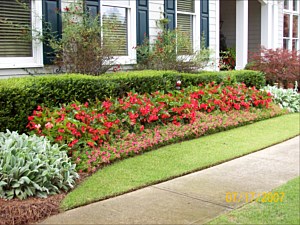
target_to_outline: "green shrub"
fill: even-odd
[[[20,135],[16,132],[11,132],[7,131],[6,133],[0,132],[0,198],[11,199],[16,197],[20,199],[24,199],[30,196],[45,197],[52,194],[58,193],[62,190],[68,190],[73,187],[74,182],[78,175],[75,171],[75,164],[72,165],[65,151],[61,151],[65,146],[59,147],[57,144],[53,145],[44,137],[32,136],[28,136],[25,134]]]
[[[264,77],[260,72],[250,71],[203,72],[194,74],[184,73],[180,73],[173,71],[156,71],[147,70],[143,71],[138,71],[109,74],[99,77],[74,74],[63,75],[20,78],[9,79],[0,81],[0,131],[4,131],[7,129],[25,132],[27,123],[27,116],[31,114],[38,105],[45,104],[47,107],[58,106],[63,103],[67,103],[74,100],[81,102],[98,99],[103,100],[108,97],[119,97],[130,91],[134,90],[139,93],[150,93],[159,90],[164,91],[168,91],[175,88],[176,81],[180,79],[182,82],[182,87],[195,86],[201,83],[207,83],[213,81],[218,83],[225,82],[235,82],[233,81],[244,82],[248,86],[255,86],[258,88],[264,87]]]
[[[205,47],[205,40],[203,37],[201,40],[201,46],[200,50],[196,51],[193,50],[193,47],[189,37],[190,34],[179,29],[175,29],[171,30],[166,28],[166,26],[169,22],[168,19],[163,19],[156,21],[157,27],[160,31],[158,32],[156,37],[152,44],[150,44],[149,39],[145,38],[144,43],[136,48],[137,52],[137,68],[142,69],[149,68],[147,69],[168,70],[174,70],[182,72],[188,72],[202,70],[206,67],[210,59],[210,56],[212,52],[210,49]]]
[[[268,91],[272,94],[274,103],[279,104],[281,108],[285,108],[289,110],[291,112],[300,112],[300,94],[298,94],[297,89],[298,86],[296,81],[295,89],[287,89],[279,88],[275,86],[269,86],[269,85],[263,88],[262,90]]]

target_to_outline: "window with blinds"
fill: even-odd
[[[128,51],[127,46],[128,46],[127,35],[127,9],[125,8],[116,7],[108,6],[103,6],[102,9],[102,21],[104,28],[105,26],[104,35],[104,46],[105,44],[105,40],[107,43],[108,41],[110,46],[113,45],[113,54],[117,56],[124,56],[128,55]]]
[[[194,0],[178,0],[177,3],[177,11],[185,12],[189,13],[193,13],[195,12],[194,1]]]
[[[188,40],[190,45],[190,48],[193,49],[193,18],[195,10],[195,7],[194,0],[178,0],[177,3],[177,27],[179,31],[184,33],[184,34]],[[177,49],[179,54],[184,54],[188,52],[187,46],[186,48]]]
[[[32,41],[28,40],[31,37],[25,38],[28,33],[28,29],[25,27],[31,27],[31,0],[20,0],[20,4],[12,0],[0,0],[0,57],[32,57]]]

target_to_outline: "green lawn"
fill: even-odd
[[[299,114],[298,113],[278,117],[262,121],[249,125],[223,132],[180,143],[167,146],[154,151],[148,152],[142,155],[127,159],[106,167],[97,172],[80,185],[66,196],[61,205],[61,210],[66,210],[120,194],[152,184],[156,183],[209,167],[223,162],[267,147],[286,140],[299,134]]]
[[[300,188],[299,189],[300,181],[299,177],[272,191],[272,193],[278,192],[279,193],[284,192],[285,194],[282,202],[264,203],[260,202],[261,198],[256,203],[256,201],[246,205],[227,214],[221,216],[215,219],[207,224],[269,224],[300,224],[300,194],[299,196]]]

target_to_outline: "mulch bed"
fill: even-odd
[[[58,195],[49,196],[46,198],[38,198],[32,197],[25,200],[14,199],[12,200],[5,200],[0,198],[0,225],[24,225],[41,221],[49,216],[54,215],[59,213],[59,206],[61,201],[65,197],[66,193],[56,194]],[[77,185],[83,181],[88,175],[81,173],[80,178],[76,182]]]
[[[25,200],[14,199],[12,200],[6,200],[0,199],[0,225],[21,225],[36,222],[49,216],[59,213],[59,207],[60,201],[64,198],[65,194],[57,194],[59,195],[54,195],[44,199],[42,198],[29,198]]]

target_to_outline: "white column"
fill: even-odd
[[[215,60],[214,64],[215,64],[214,70],[217,71],[219,70],[220,51],[220,1],[217,1],[215,2],[216,6],[216,16],[215,20],[216,26],[216,32],[215,53]]]
[[[239,70],[244,68],[247,63],[248,55],[248,0],[236,0],[236,70]]]
[[[268,3],[266,4],[262,4],[261,9],[261,45],[267,48],[272,48],[273,46],[273,38],[272,36],[274,35],[272,31],[273,24],[274,22],[272,19],[273,15],[272,14],[272,5]]]
[[[274,1],[273,8],[273,22],[274,20],[273,29],[273,34],[274,32],[273,41],[273,49],[280,48],[279,43],[279,8],[277,0],[275,3]]]

